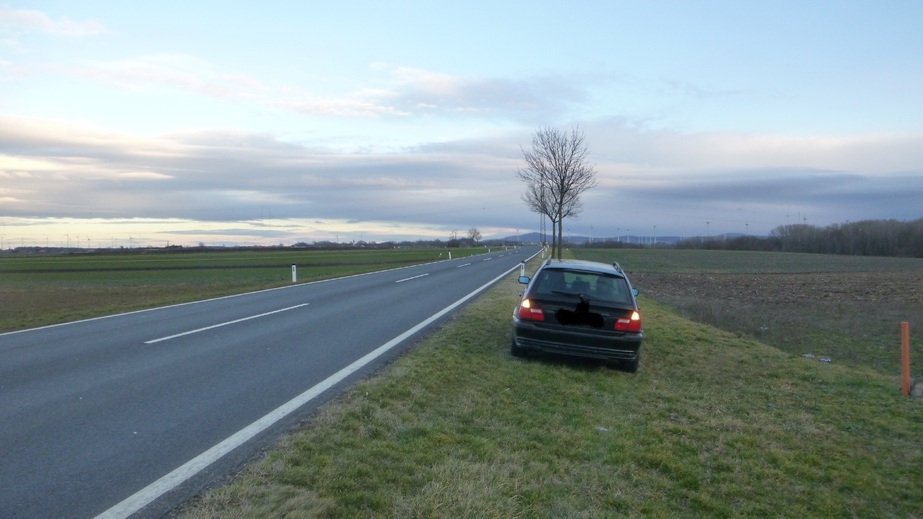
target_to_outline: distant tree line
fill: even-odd
[[[318,249],[324,250],[345,249],[351,250],[356,249],[382,249],[405,248],[441,248],[462,246],[461,243],[468,243],[467,239],[456,240],[456,243],[451,245],[444,241],[435,238],[435,240],[395,241],[378,242],[372,241],[362,241],[336,242],[323,240],[310,243],[304,242],[295,243],[290,247],[295,248]]]
[[[381,249],[404,248],[468,248],[482,246],[486,247],[503,246],[514,246],[520,244],[514,239],[498,239],[482,240],[481,234],[476,229],[472,228],[466,237],[458,237],[455,233],[447,240],[436,239],[430,240],[372,242],[358,241],[345,242],[317,241],[310,243],[303,242],[295,243],[292,248],[322,249],[326,250],[339,249]],[[279,248],[284,248],[280,244]]]
[[[870,256],[923,257],[923,218],[911,221],[885,220],[866,220],[822,227],[805,224],[786,225],[777,227],[771,231],[768,237],[745,236],[723,239],[719,237],[685,239],[676,243],[673,247],[680,248],[735,250],[751,250]]]

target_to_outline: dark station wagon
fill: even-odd
[[[596,359],[618,364],[631,373],[637,371],[640,358],[640,347],[644,337],[642,322],[636,299],[638,291],[631,286],[627,276],[618,263],[608,264],[586,261],[549,259],[544,262],[532,278],[522,276],[519,283],[528,284],[513,315],[511,353],[515,356],[524,356],[530,352],[541,352]]]

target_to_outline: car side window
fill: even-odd
[[[608,276],[597,276],[594,290],[594,294],[599,300],[603,301],[621,303],[630,303],[629,290],[627,284],[623,278]]]
[[[566,281],[563,272],[556,270],[546,270],[542,272],[537,284],[536,291],[543,294],[551,294],[557,291],[566,290]]]

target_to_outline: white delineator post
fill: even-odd
[[[910,367],[910,341],[909,322],[901,322],[901,332],[902,342],[901,346],[902,356],[901,362],[902,382],[902,394],[905,396],[909,396],[911,392]]]
[[[292,283],[296,283],[297,281],[297,268],[296,264],[292,264],[291,266],[292,278]]]

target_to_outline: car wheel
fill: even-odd
[[[526,357],[526,353],[525,349],[521,348],[516,343],[515,338],[511,338],[510,351],[512,356],[517,357]]]

